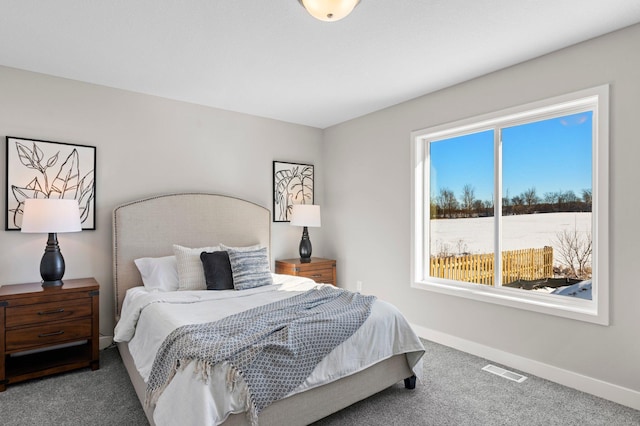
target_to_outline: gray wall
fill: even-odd
[[[355,289],[357,279],[363,282],[363,291],[395,303],[413,324],[449,338],[443,340],[471,342],[479,347],[491,348],[561,370],[597,379],[632,390],[636,408],[640,406],[640,377],[640,340],[637,333],[640,324],[638,264],[639,252],[638,197],[640,145],[638,138],[640,106],[640,25],[631,27],[459,85],[326,129],[324,138],[325,190],[323,229],[326,234],[327,253],[338,259],[338,279],[344,287]],[[411,131],[486,113],[610,82],[610,170],[610,253],[611,325],[607,327],[410,288],[410,139]]]
[[[157,194],[187,191],[199,191],[237,196],[272,209],[272,160],[314,163],[316,174],[315,200],[318,205],[323,202],[321,148],[322,130],[210,108],[7,68],[0,66],[0,134],[2,145],[0,160],[3,170],[0,176],[3,198],[6,186],[5,157],[5,136],[12,136],[97,146],[97,230],[72,234],[59,234],[59,240],[66,263],[66,278],[94,276],[101,284],[100,328],[102,335],[113,336],[113,313],[111,215],[114,207],[125,202]],[[39,281],[39,265],[46,242],[46,235],[2,231],[0,237],[0,285]],[[274,222],[272,229],[273,258],[296,257],[301,228]],[[322,251],[321,232],[313,232],[314,254]]]

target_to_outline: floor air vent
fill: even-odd
[[[516,382],[520,383],[527,379],[527,377],[504,369],[490,364],[482,368],[482,370],[486,371]]]

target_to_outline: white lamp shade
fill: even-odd
[[[316,205],[311,205],[300,204],[292,206],[292,211],[290,220],[290,224],[294,226],[321,227],[320,206]]]
[[[23,215],[21,227],[21,232],[28,233],[53,233],[78,232],[82,230],[78,202],[74,199],[26,199],[23,208]]]
[[[317,19],[330,22],[342,19],[350,14],[360,0],[299,0],[308,12],[311,15]]]

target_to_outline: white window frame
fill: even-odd
[[[412,159],[411,254],[411,286],[415,288],[552,315],[609,326],[609,242],[608,235],[609,213],[609,85],[603,85],[572,93],[446,124],[411,132]],[[429,176],[428,141],[436,140],[489,129],[497,126],[516,125],[548,118],[554,115],[566,115],[586,109],[593,110],[592,179],[592,236],[593,240],[592,271],[593,288],[591,300],[526,291],[502,286],[496,287],[430,277],[428,272],[429,222]],[[494,208],[501,213],[502,191],[500,177],[497,181],[494,193]],[[495,214],[496,247],[499,247],[500,236],[499,217]],[[500,143],[495,143],[495,160],[501,154]],[[500,271],[500,256],[495,256],[497,265],[495,271]]]

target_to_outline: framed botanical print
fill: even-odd
[[[273,222],[289,222],[292,206],[298,204],[313,204],[314,200],[314,166],[307,164],[273,161]]]
[[[19,230],[22,222],[23,207],[25,199],[37,198],[76,199],[79,205],[82,230],[95,230],[95,189],[96,147],[6,136],[6,197],[5,230]]]

